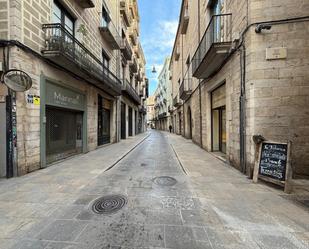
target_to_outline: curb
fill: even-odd
[[[178,161],[181,167],[183,172],[184,172],[185,175],[188,175],[185,169],[185,168],[182,163],[175,149],[171,143],[170,144],[170,145],[174,153],[175,154]]]
[[[146,136],[139,142],[134,146],[131,149],[118,159],[110,166],[106,168],[103,172],[103,173],[108,171],[114,167],[115,166],[129,154],[135,149],[148,138],[151,134],[149,134]]]

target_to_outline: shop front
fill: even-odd
[[[98,95],[98,146],[110,143],[111,141],[110,131],[111,107],[111,101],[108,100],[104,98],[100,95]]]
[[[41,95],[41,167],[44,167],[49,164],[80,153],[86,152],[87,148],[87,129],[86,96],[80,91],[67,86],[61,85],[48,80],[43,80],[41,87],[42,94]]]

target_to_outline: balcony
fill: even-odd
[[[179,44],[177,44],[175,50],[175,60],[178,61],[180,57],[180,49]]]
[[[145,115],[147,114],[147,111],[145,106],[141,105],[139,107],[139,112]]]
[[[174,96],[173,102],[173,106],[177,108],[178,107],[182,105],[181,100],[180,101],[178,94],[175,98]]]
[[[123,38],[120,45],[120,49],[123,55],[126,60],[130,60],[132,59],[132,55],[133,55],[131,47],[129,43],[126,38]]]
[[[91,8],[95,7],[94,1],[92,0],[76,0],[77,3],[83,8]]]
[[[181,32],[181,34],[186,34],[189,22],[189,15],[188,6],[185,6],[184,8],[183,17],[180,30]]]
[[[221,67],[229,56],[232,43],[232,14],[224,14],[222,15],[214,15],[211,20],[201,41],[193,57],[192,62],[192,72],[193,76],[199,79],[204,79],[209,77],[216,73]]]
[[[127,95],[134,101],[138,104],[141,104],[141,100],[138,94],[134,88],[133,87],[128,80],[125,79],[124,81],[123,79],[122,92]]]
[[[173,112],[173,107],[172,106],[168,106],[168,112],[171,113]]]
[[[168,113],[164,112],[158,115],[159,120],[160,119],[164,118],[168,115],[166,114]]]
[[[133,45],[136,46],[137,44],[137,39],[138,35],[135,27],[133,26],[131,26],[128,31],[130,39],[131,39]]]
[[[192,92],[192,75],[191,77],[192,68],[191,67],[192,63],[189,68],[187,70],[185,74],[181,84],[179,88],[179,93],[180,99],[185,100],[187,100],[190,96]]]
[[[132,57],[132,59],[129,64],[130,70],[131,68],[132,73],[137,73],[138,69],[137,63],[135,57]]]
[[[131,22],[131,18],[129,14],[129,10],[127,5],[126,0],[120,0],[120,12],[124,20],[126,25],[128,26],[126,27],[129,27]]]
[[[104,66],[100,60],[96,57],[73,36],[60,24],[44,24],[42,27],[45,37],[45,47],[42,51],[43,56],[58,65],[64,68],[80,78],[115,96],[121,95],[121,82],[109,69]]]
[[[112,49],[120,49],[121,45],[121,38],[116,28],[112,22],[112,21],[107,22],[106,20],[102,19],[101,25],[99,28],[101,34],[103,38],[104,39],[105,39]]]
[[[144,88],[143,88],[139,90],[139,95],[140,97],[144,96]]]

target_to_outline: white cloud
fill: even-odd
[[[159,21],[155,29],[151,32],[151,37],[155,37],[153,38],[148,38],[144,39],[142,43],[143,47],[146,52],[147,55],[151,55],[151,58],[147,58],[154,62],[162,61],[162,56],[164,57],[168,55],[172,52],[171,51],[172,47],[173,47],[176,34],[178,25],[178,20],[173,20],[175,21]]]

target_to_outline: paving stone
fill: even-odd
[[[85,227],[87,223],[83,221],[65,220],[56,220],[51,224],[46,227],[37,237],[39,239],[45,240],[60,241],[74,241],[74,240]]]
[[[171,226],[167,225],[166,227],[165,225],[165,233],[166,247],[169,248],[181,249],[194,248],[211,248],[211,245],[208,240],[207,235],[203,228],[192,227],[178,226]],[[202,244],[205,247],[201,247]]]

